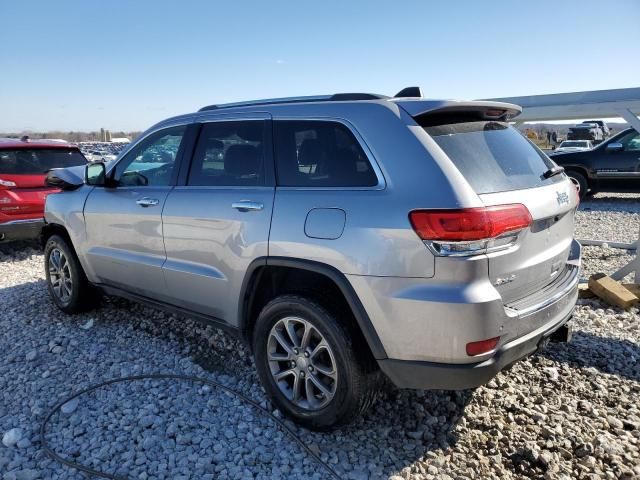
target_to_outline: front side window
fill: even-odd
[[[77,149],[51,148],[52,149],[39,148],[37,149],[24,149],[0,150],[0,174],[29,175],[42,175],[52,168],[63,168],[87,164],[85,157]]]
[[[640,133],[633,131],[623,137],[620,141],[623,145],[625,151],[640,151]]]
[[[378,185],[378,179],[365,153],[351,131],[345,126],[337,122],[325,121],[275,121],[275,132],[276,161],[278,184],[282,186],[301,187],[371,187]]]
[[[177,126],[154,133],[133,148],[117,165],[115,178],[120,186],[167,186],[171,184],[176,172],[176,160],[182,139],[186,130],[186,126]]]
[[[187,184],[193,186],[257,186],[264,185],[265,122],[261,120],[215,122],[203,124],[191,166]]]

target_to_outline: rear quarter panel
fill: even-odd
[[[269,255],[308,259],[331,265],[345,274],[428,278],[434,276],[434,257],[412,229],[408,217],[410,211],[422,208],[454,208],[461,205],[472,206],[480,201],[462,178],[463,189],[449,179],[457,172],[445,172],[451,163],[445,158],[435,159],[434,155],[445,155],[436,145],[436,151],[431,151],[430,139],[408,114],[396,105],[360,102],[331,105],[309,104],[303,108],[274,107],[270,112],[275,120],[321,120],[338,121],[348,126],[359,140],[372,163],[377,164],[383,176],[382,185],[366,189],[277,187],[269,244]],[[305,234],[305,220],[312,209],[341,209],[347,214],[344,230],[340,238],[328,239],[311,238]]]

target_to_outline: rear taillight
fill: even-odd
[[[15,187],[17,186],[15,182],[8,180],[7,180],[0,178],[0,188],[8,188]]]
[[[476,208],[441,210],[418,210],[410,212],[409,217],[413,228],[421,239],[428,242],[437,255],[466,255],[486,252],[493,248],[505,248],[511,245],[517,238],[517,233],[531,224],[532,218],[527,208],[521,204],[502,205]]]

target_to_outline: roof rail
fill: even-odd
[[[367,93],[338,93],[331,95],[307,96],[267,99],[212,105],[202,107],[199,112],[221,109],[238,107],[296,103],[313,102],[340,101],[376,100],[390,98],[383,95]]]

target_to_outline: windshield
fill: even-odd
[[[565,141],[559,146],[562,147],[585,147],[587,146],[587,142],[585,141]]]
[[[478,121],[425,127],[426,132],[432,137],[457,167],[477,193],[488,193],[536,187],[560,181],[564,178],[559,175],[544,180],[543,175],[547,170],[556,166],[545,154],[506,123],[491,121]]]
[[[87,163],[85,157],[77,150],[53,148],[51,149],[36,149],[30,150],[26,149],[4,150],[0,150],[0,174],[31,175],[45,174],[49,170],[53,168],[62,168],[74,166],[83,165]]]

